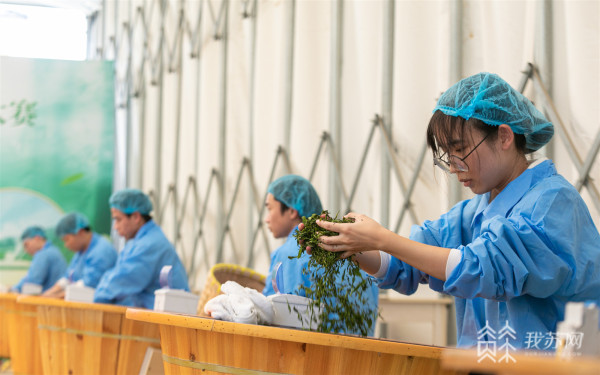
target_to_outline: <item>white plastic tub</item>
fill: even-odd
[[[178,313],[192,315],[196,315],[198,306],[199,296],[183,290],[163,288],[155,291],[155,297],[154,310],[158,311]]]
[[[41,294],[42,290],[42,285],[31,283],[24,283],[21,288],[21,294],[30,295],[37,295]]]
[[[313,312],[313,321],[311,321],[311,314],[309,307],[310,299],[305,297],[289,294],[278,294],[267,297],[273,303],[274,317],[273,324],[277,326],[314,330],[318,327],[320,310],[315,308]]]
[[[65,301],[80,302],[93,303],[95,290],[96,289],[92,288],[77,284],[72,284],[65,287]]]

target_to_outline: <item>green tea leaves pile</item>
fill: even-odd
[[[317,219],[340,223],[354,222],[353,218],[336,219],[331,217],[326,209],[321,215],[315,214],[308,218],[304,217],[302,219],[304,226],[303,230],[298,230],[294,235],[299,245],[299,259],[309,246],[312,254],[307,267],[303,272],[310,275],[312,280],[310,287],[301,286],[301,288],[312,301],[309,306],[310,318],[313,323],[317,321],[316,313],[320,321],[317,328],[318,332],[349,333],[359,333],[363,336],[367,336],[370,328],[378,316],[378,312],[374,306],[370,306],[365,295],[372,284],[372,280],[360,272],[360,268],[351,258],[341,259],[338,253],[326,251],[319,246],[319,236],[334,236],[339,234],[323,229],[316,224]]]

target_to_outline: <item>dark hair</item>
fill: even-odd
[[[86,227],[80,229],[88,232],[92,231],[91,230],[90,226],[86,226]]]
[[[281,214],[282,214],[289,209],[291,208],[284,203],[276,199],[280,204],[280,210]]]
[[[439,157],[450,148],[448,142],[456,135],[461,139],[465,139],[465,132],[467,128],[472,128],[477,130],[487,137],[486,141],[490,142],[497,139],[498,130],[498,126],[489,125],[478,119],[472,118],[466,121],[464,118],[447,115],[437,109],[431,117],[427,130],[427,144],[431,149],[434,157]],[[523,154],[531,152],[526,147],[526,140],[523,134],[514,133],[517,151]]]
[[[152,219],[151,215],[147,214],[141,214],[140,212],[140,215],[144,221],[145,223],[151,220],[153,220]],[[133,213],[129,214],[126,214],[127,217],[131,217],[131,216]]]

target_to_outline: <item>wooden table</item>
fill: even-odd
[[[440,369],[440,359],[443,348],[346,335],[327,334],[294,329],[234,323],[199,317],[134,309],[128,309],[126,316],[130,319],[159,325],[165,374],[195,374],[218,373],[241,374],[392,374],[464,374],[453,370]]]
[[[0,293],[0,357],[10,357],[9,344],[9,325],[8,321],[9,317],[9,311],[11,307],[10,299],[8,299],[6,293]]]
[[[19,304],[28,306],[37,311],[42,363],[45,374],[67,374],[71,375],[84,374],[138,374],[148,347],[160,348],[158,327],[152,324],[125,319],[126,306],[90,303],[71,302],[58,299],[28,296],[18,298]]]
[[[8,338],[12,370],[15,375],[20,374],[32,374],[39,375],[43,374],[38,332],[37,325],[37,312],[35,307],[21,304],[17,302],[21,295],[5,293],[7,294],[0,294],[0,298],[7,314],[8,318]]]
[[[516,362],[509,361],[495,362],[492,359],[486,358],[481,359],[475,350],[453,350],[451,351],[445,351],[442,356],[442,368],[450,370],[504,375],[600,375],[600,359],[596,358],[582,357],[567,359],[557,359],[553,353],[525,352],[510,353]]]

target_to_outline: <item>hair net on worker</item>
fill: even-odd
[[[439,110],[447,115],[467,119],[474,118],[478,119],[489,125],[497,126],[504,124],[510,126],[514,133],[526,135],[526,148],[531,151],[535,151],[547,144],[554,134],[554,127],[532,103],[532,102],[497,75],[488,73],[480,73],[464,79],[455,84],[442,94],[433,112]]]
[[[287,175],[277,179],[270,184],[267,192],[273,194],[274,198],[279,201],[292,208],[296,209],[301,217],[309,217],[313,214],[317,214],[322,212],[322,207],[320,199],[316,191],[310,182],[306,179],[297,175]]]
[[[55,232],[57,237],[61,238],[68,234],[77,234],[80,230],[85,228],[89,228],[90,225],[88,219],[81,213],[74,212],[66,215],[60,220],[56,227]]]
[[[37,226],[32,226],[25,229],[21,236],[21,240],[23,241],[30,238],[35,238],[33,237],[39,236],[45,239],[47,239],[47,237],[44,231],[41,227]]]
[[[151,202],[148,196],[139,190],[135,189],[123,189],[112,194],[109,200],[109,204],[111,208],[114,208],[128,215],[137,212],[143,215],[147,215],[152,211],[153,207]]]

